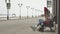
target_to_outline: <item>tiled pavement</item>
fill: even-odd
[[[45,32],[33,31],[31,27],[31,26],[36,24],[37,22],[38,24],[38,19],[40,18],[34,18],[30,19],[26,19],[16,20],[7,20],[1,21],[0,19],[0,34],[58,34],[58,30],[57,32],[58,27],[56,27],[56,32]]]

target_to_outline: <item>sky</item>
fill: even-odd
[[[27,16],[27,10],[28,12],[28,16],[32,16],[32,10],[33,12],[33,16],[37,16],[43,14],[44,12],[44,7],[48,7],[47,6],[46,0],[45,1],[43,0],[11,0],[11,7],[9,11],[10,16],[13,16],[11,15],[15,13],[17,17],[18,16],[20,15],[20,9],[21,11],[21,16]],[[0,14],[7,14],[7,9],[6,5],[5,0],[0,0]],[[19,4],[22,3],[21,10],[20,7],[17,5]],[[27,6],[31,7],[28,9],[25,7]],[[35,8],[33,10],[30,8]]]

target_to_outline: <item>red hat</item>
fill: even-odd
[[[49,10],[45,7],[44,6],[44,11],[48,11]]]

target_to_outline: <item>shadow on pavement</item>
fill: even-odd
[[[53,32],[51,33],[55,32],[57,31],[52,30],[54,31],[46,30],[43,32]],[[32,26],[29,27],[31,27],[34,32],[36,28]],[[37,30],[40,32],[42,31]]]

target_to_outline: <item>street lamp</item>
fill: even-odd
[[[32,9],[32,19],[33,17],[33,12],[34,8],[30,8]]]
[[[26,6],[27,10],[27,20],[28,18],[28,10],[30,7],[31,6]]]
[[[36,18],[38,16],[37,9],[35,9],[37,16],[36,14]]]
[[[21,8],[22,4],[23,3],[17,5],[20,7],[20,20],[21,18]]]
[[[5,0],[7,9],[7,20],[9,20],[9,11],[11,4],[10,5],[10,0]]]

